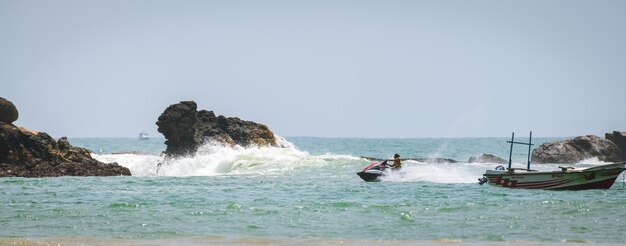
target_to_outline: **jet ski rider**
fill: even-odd
[[[400,158],[400,155],[395,153],[393,162],[392,166],[392,170],[398,170],[402,168],[402,162]]]
[[[380,165],[384,168],[391,167],[392,170],[396,171],[400,170],[402,166],[402,162],[399,154],[395,154],[394,157],[392,166],[387,163],[391,160],[386,160]]]

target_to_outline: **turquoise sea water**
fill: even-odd
[[[140,140],[129,138],[70,139],[71,144],[92,149],[95,158],[129,167],[134,177],[0,178],[0,244],[19,243],[59,242],[69,244],[94,244],[104,242],[112,244],[171,244],[175,242],[186,244],[307,244],[343,243],[360,244],[384,243],[395,244],[456,244],[513,243],[525,244],[586,243],[626,244],[626,193],[621,175],[610,190],[568,191],[520,190],[477,185],[476,181],[486,169],[491,169],[498,164],[466,163],[469,157],[488,152],[507,159],[509,146],[504,138],[422,139],[393,139],[321,138],[291,137],[294,148],[230,148],[211,145],[203,147],[196,156],[169,161],[159,169],[155,166],[163,160],[158,155],[164,148],[163,139]],[[407,157],[444,157],[462,161],[455,164],[405,162],[406,176],[389,176],[383,182],[365,183],[354,173],[370,163],[359,156],[391,157],[395,152]],[[515,148],[514,163],[525,166],[527,148]],[[589,160],[578,167],[602,164],[596,160]],[[532,140],[537,144],[559,138],[538,138]],[[554,165],[533,165],[541,170],[554,169]]]

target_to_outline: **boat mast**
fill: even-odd
[[[513,131],[512,136],[510,143],[511,143],[510,150],[509,158],[508,169],[512,168],[511,167],[512,161],[512,152],[514,140],[514,133]]]
[[[530,170],[530,164],[531,162],[530,157],[531,153],[531,149],[532,143],[531,145],[532,139],[532,131],[530,131],[530,134],[528,146],[528,153],[527,170]]]

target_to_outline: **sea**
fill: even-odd
[[[500,165],[496,163],[468,163],[469,158],[487,153],[508,159],[510,147],[506,138],[341,138],[287,137],[280,141],[288,148],[256,147],[231,147],[208,142],[193,156],[167,160],[160,154],[165,148],[164,138],[137,139],[133,138],[69,138],[70,144],[90,149],[94,158],[104,162],[115,162],[130,169],[132,176],[89,177],[0,178],[0,245],[504,245],[626,245],[626,192],[623,173],[608,190],[561,191],[511,189],[477,184],[484,171]],[[355,173],[373,162],[363,157],[390,158],[398,152],[403,158],[434,157],[455,159],[459,163],[436,163],[405,161],[402,174],[386,176],[381,182],[364,182]],[[514,146],[512,158],[514,167],[526,167],[528,146]],[[595,158],[573,165],[578,168],[604,164]],[[532,164],[533,169],[556,170],[556,164]],[[535,145],[566,138],[532,138]],[[515,141],[528,141],[521,137]]]

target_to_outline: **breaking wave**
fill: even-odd
[[[301,167],[311,167],[327,165],[329,160],[338,159],[356,159],[349,156],[328,155],[316,156],[311,155],[307,152],[296,149],[292,144],[285,140],[279,145],[285,147],[252,147],[246,148],[239,146],[231,147],[213,143],[208,143],[200,147],[194,156],[167,159],[162,156],[147,154],[115,154],[101,155],[93,154],[94,158],[106,163],[115,162],[130,169],[133,176],[204,176],[250,174],[267,175],[278,175],[287,173]]]

